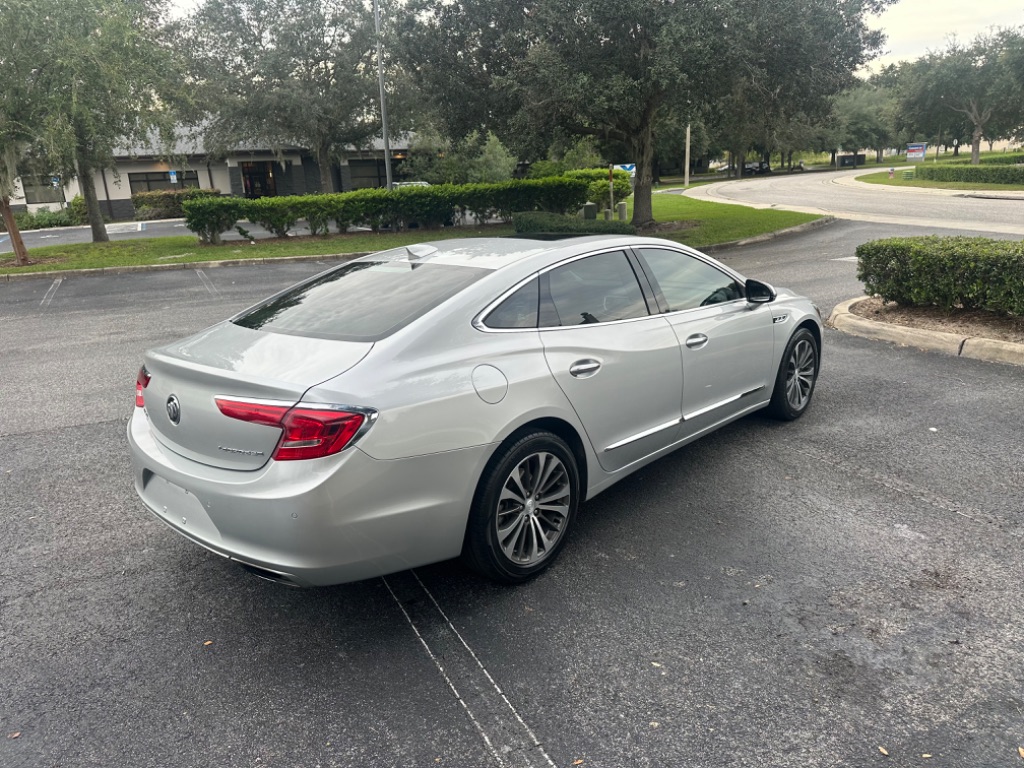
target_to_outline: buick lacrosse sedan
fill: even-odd
[[[522,582],[548,567],[566,544],[580,504],[646,464],[748,413],[764,408],[785,421],[801,417],[811,402],[819,367],[822,333],[820,315],[810,300],[745,277],[695,250],[659,239],[617,236],[554,240],[466,239],[432,242],[385,251],[336,266],[189,338],[147,352],[136,383],[136,407],[128,428],[137,492],[149,510],[178,533],[265,578],[297,586],[325,585],[367,578],[460,556],[479,573],[506,583]]]

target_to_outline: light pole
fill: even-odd
[[[373,5],[376,40],[376,52],[378,73],[384,154],[386,177],[386,187],[389,191],[393,186],[387,113],[382,58],[382,45],[380,27],[380,14],[378,0],[373,0]]]

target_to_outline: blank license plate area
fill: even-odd
[[[151,475],[144,489],[144,495],[147,502],[172,526],[189,534],[205,540],[220,541],[221,536],[201,503],[196,496],[185,489],[157,475]]]

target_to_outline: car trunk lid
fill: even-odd
[[[330,340],[258,331],[225,322],[183,341],[149,352],[144,362],[151,379],[143,391],[146,412],[157,440],[171,451],[207,465],[236,470],[257,470],[268,462],[281,438],[281,428],[234,419],[221,413],[215,398],[264,401],[291,406],[300,401],[307,388],[347,371],[366,356],[373,343]]]

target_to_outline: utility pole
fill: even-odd
[[[389,191],[393,186],[389,135],[382,58],[382,44],[380,26],[380,13],[378,0],[373,0],[373,4],[376,38],[376,51],[380,99],[386,180],[386,187]]]
[[[688,123],[686,130],[685,161],[684,178],[684,188],[689,186],[690,160],[691,126],[690,123]]]

